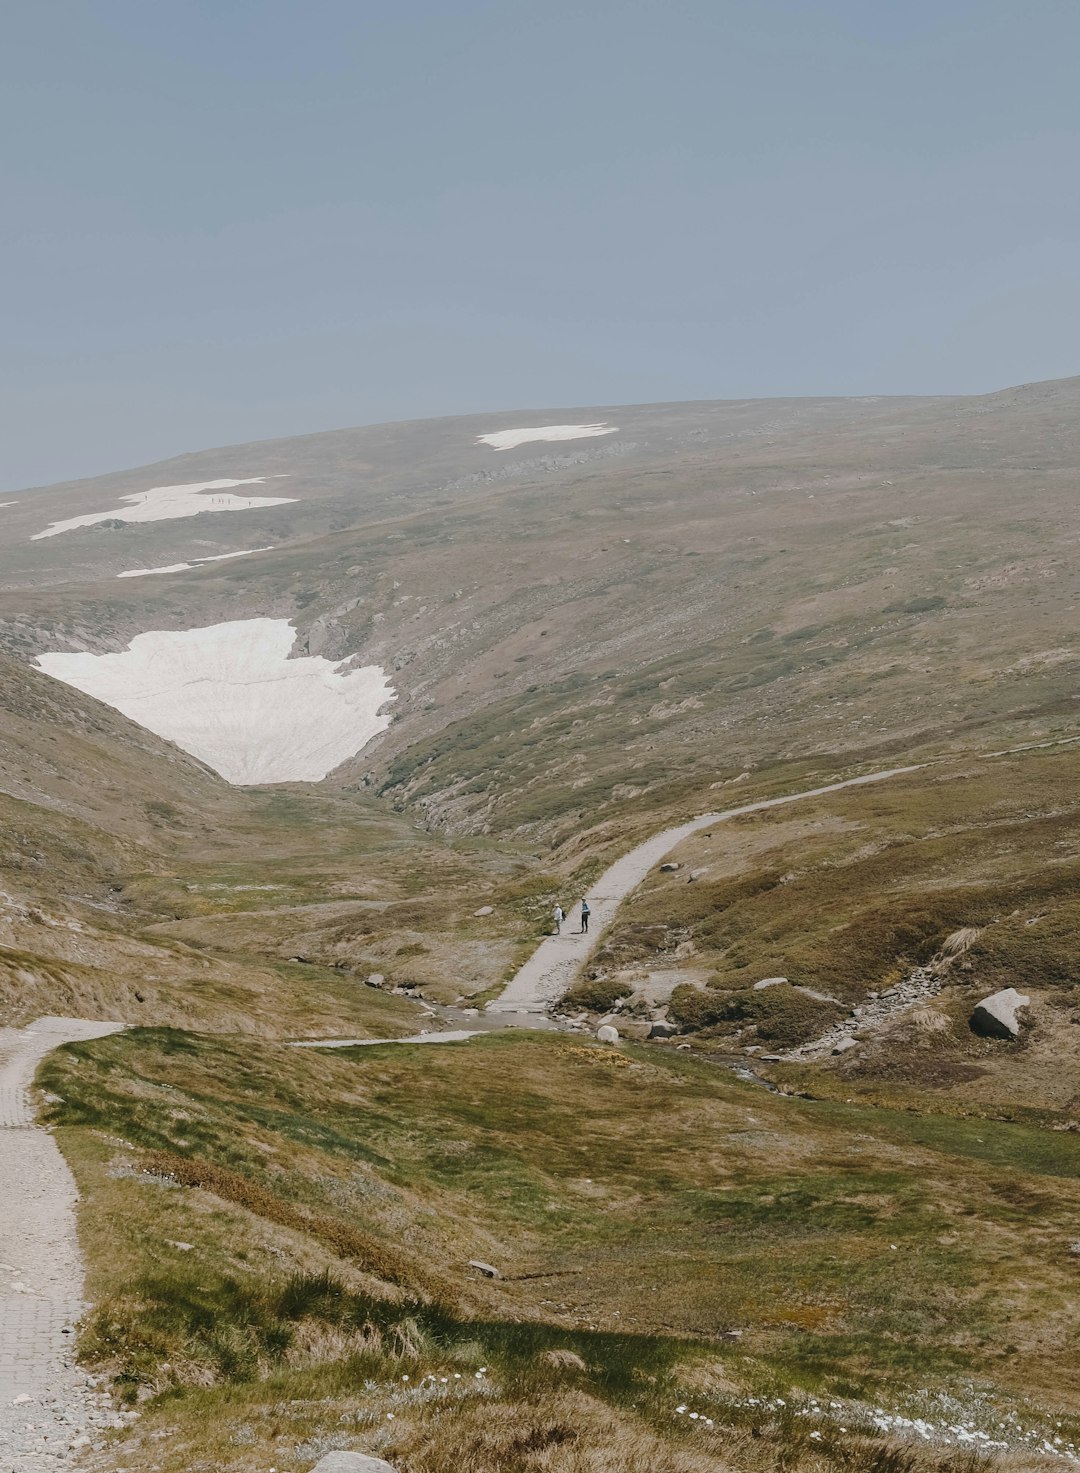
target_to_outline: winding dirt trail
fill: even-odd
[[[588,897],[592,912],[589,934],[583,935],[565,926],[562,934],[544,939],[499,996],[487,1005],[488,1013],[543,1013],[569,989],[581,967],[598,947],[620,904],[673,848],[693,833],[741,815],[794,803],[852,787],[881,782],[897,776],[921,770],[929,764],[922,763],[872,773],[797,793],[757,801],[727,810],[708,814],[658,833],[619,858],[591,887]]]
[[[72,1466],[76,1454],[115,1419],[73,1363],[74,1326],[84,1309],[83,1268],[75,1227],[76,1186],[52,1135],[35,1123],[29,1092],[38,1064],[49,1051],[65,1043],[98,1037],[118,1030],[122,1025],[45,1016],[26,1029],[0,1029],[0,1473],[52,1473]]]

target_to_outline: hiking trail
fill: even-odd
[[[45,1016],[24,1029],[0,1029],[0,1473],[52,1473],[73,1467],[80,1451],[95,1442],[102,1431],[124,1423],[74,1363],[75,1325],[84,1311],[84,1272],[75,1226],[76,1185],[70,1171],[50,1133],[36,1124],[29,1091],[38,1065],[49,1051],[66,1043],[99,1037],[119,1030],[122,1025]]]
[[[500,996],[487,1004],[487,1013],[544,1013],[569,990],[582,966],[599,946],[620,905],[675,846],[694,833],[739,816],[804,800],[922,770],[928,764],[920,763],[867,774],[796,793],[760,800],[727,810],[706,814],[652,836],[614,862],[587,891],[592,912],[589,932],[584,935],[572,930],[573,907],[560,935],[545,938],[514,976]]]

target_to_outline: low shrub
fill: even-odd
[[[576,984],[563,998],[562,1007],[566,1012],[581,1009],[597,1012],[607,1012],[618,999],[629,996],[633,989],[625,980],[613,977],[598,977],[594,979],[585,978]]]
[[[755,1025],[758,1038],[782,1047],[794,1047],[818,1036],[843,1014],[843,1009],[835,1004],[808,996],[792,985],[778,985],[762,991],[728,991],[711,986],[701,990],[687,984],[676,988],[669,1003],[668,1016],[677,1025],[689,1031],[720,1029],[725,1025],[738,1026]]]

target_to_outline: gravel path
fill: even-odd
[[[73,1362],[74,1327],[83,1310],[83,1269],[76,1236],[74,1209],[77,1198],[74,1180],[50,1133],[35,1125],[29,1092],[37,1066],[46,1053],[61,1044],[116,1032],[120,1025],[47,1017],[22,1030],[0,1029],[0,1473],[52,1473],[72,1467],[80,1449],[92,1443],[100,1430],[120,1422]]]
[[[621,857],[595,883],[588,896],[592,912],[589,934],[583,935],[570,929],[569,917],[561,935],[546,937],[515,975],[499,998],[488,1004],[488,1012],[544,1012],[569,989],[582,965],[597,948],[622,901],[675,846],[694,833],[737,816],[776,807],[855,786],[866,785],[922,769],[923,763],[873,773],[793,794],[763,800],[696,818],[682,825],[662,831]]]

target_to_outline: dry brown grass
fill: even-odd
[[[728,1473],[733,1468],[719,1435],[700,1440],[707,1445],[698,1449],[678,1447],[631,1417],[579,1391],[542,1391],[527,1393],[509,1403],[464,1402],[452,1409],[443,1409],[437,1418],[423,1419],[403,1437],[394,1438],[393,1458],[403,1473],[533,1473]]]
[[[289,1201],[248,1178],[213,1163],[158,1150],[142,1157],[144,1169],[184,1186],[200,1188],[225,1201],[242,1207],[259,1217],[283,1227],[309,1235],[337,1257],[350,1261],[362,1270],[398,1286],[450,1304],[456,1296],[451,1282],[402,1250],[337,1218]]]

